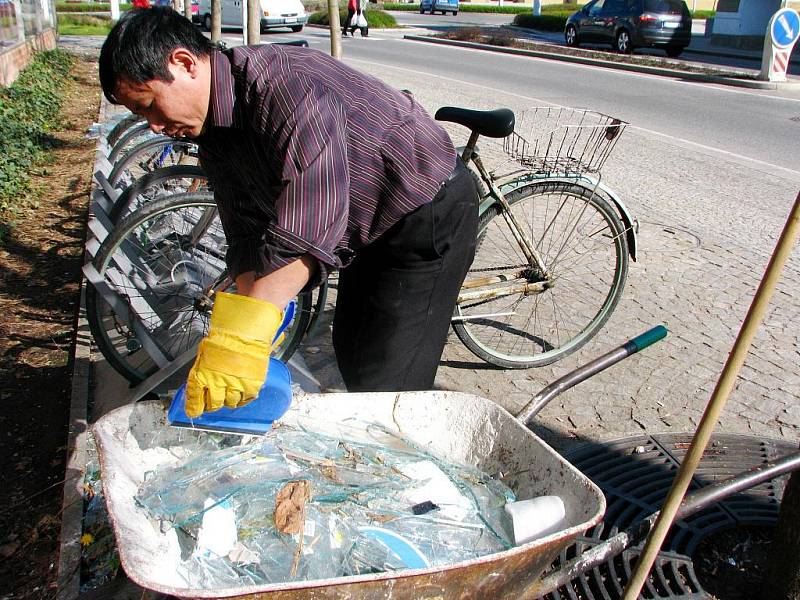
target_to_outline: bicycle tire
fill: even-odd
[[[130,128],[138,124],[145,122],[145,119],[135,114],[129,114],[120,120],[111,130],[106,137],[106,141],[109,147],[113,147],[124,133]]]
[[[181,164],[189,164],[180,162],[184,157],[196,155],[196,143],[159,136],[155,138],[145,140],[130,149],[114,165],[108,176],[108,181],[112,186],[117,187],[121,184],[125,187],[147,174],[159,168]]]
[[[121,193],[109,212],[109,219],[115,225],[124,217],[137,210],[142,206],[154,200],[179,193],[196,192],[210,192],[207,175],[199,165],[173,165],[175,166],[164,167],[151,172],[136,180]],[[199,182],[202,188],[189,189],[190,182]]]
[[[577,183],[540,181],[531,183],[508,194],[507,199],[515,216],[542,257],[551,277],[552,286],[539,293],[508,295],[461,302],[455,308],[453,326],[460,340],[482,360],[503,368],[530,368],[550,364],[574,352],[592,338],[606,322],[619,302],[628,273],[628,246],[624,228],[616,212],[605,199],[586,186]],[[499,275],[527,269],[528,282],[542,279],[532,272],[498,205],[492,205],[480,218],[476,255],[465,283],[492,274]]]
[[[108,161],[113,165],[119,160],[133,147],[137,145],[146,139],[151,139],[155,137],[161,137],[165,138],[168,136],[162,136],[153,132],[150,128],[148,123],[144,122],[132,126],[126,130],[113,146],[111,146],[108,156]]]
[[[191,245],[187,235],[200,220],[217,214],[212,194],[188,193],[156,200],[124,218],[100,246],[92,265],[116,290],[131,312],[134,305],[147,308],[138,312],[140,322],[165,358],[171,360],[196,343],[206,334],[213,301],[206,302],[201,290],[212,288],[217,291],[231,287],[222,287],[225,273],[224,254],[227,246],[218,216],[209,219],[196,243]],[[130,320],[123,317],[91,285],[86,288],[87,320],[97,347],[113,368],[133,384],[138,383],[158,370],[157,364],[146,351]],[[310,319],[312,297],[309,291],[298,295],[295,316],[274,356],[281,360],[288,360],[301,343]],[[119,252],[130,259],[133,266],[125,272],[117,263],[121,261]]]

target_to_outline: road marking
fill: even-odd
[[[705,150],[713,154],[719,154],[731,158],[765,167],[772,168],[791,175],[800,177],[800,171],[794,170],[767,162],[731,152],[682,138],[633,125],[628,125],[633,129],[648,133]],[[432,77],[459,84],[471,86],[485,91],[487,86],[453,78],[429,73],[413,69],[358,59],[347,58],[347,61],[385,67],[421,76]],[[550,101],[513,92],[502,89],[501,93],[524,100],[561,108],[573,108],[568,106],[558,104]]]

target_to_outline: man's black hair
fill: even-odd
[[[210,55],[213,45],[190,21],[170,7],[155,6],[151,8],[134,9],[126,13],[112,29],[102,47],[99,62],[99,75],[104,94],[110,102],[117,103],[114,94],[121,80],[137,83],[144,83],[153,80],[172,81],[173,77],[168,69],[169,54],[177,48],[185,48],[199,57]]]

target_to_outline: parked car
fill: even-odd
[[[459,8],[459,0],[420,0],[420,14],[424,14],[428,10],[432,15],[439,10],[443,15],[451,11],[453,15],[457,15]]]
[[[577,46],[583,43],[611,44],[614,49],[621,53],[630,53],[635,47],[651,47],[664,48],[669,57],[678,57],[691,41],[692,16],[684,0],[593,0],[568,18],[565,28],[565,40],[568,46]]]
[[[303,5],[300,0],[260,0],[261,10],[261,31],[273,28],[289,27],[294,32],[300,32],[308,20],[308,16]],[[222,4],[221,11],[222,27],[243,27],[242,10],[246,0],[221,0]],[[200,0],[199,14],[201,23],[205,29],[211,30],[211,0]]]

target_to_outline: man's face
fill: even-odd
[[[114,94],[116,100],[134,113],[145,118],[154,132],[177,137],[195,138],[203,131],[208,113],[210,90],[210,64],[208,59],[201,59],[184,49],[177,49],[170,55],[168,67],[173,77],[173,81],[152,80],[141,84],[121,79]]]

